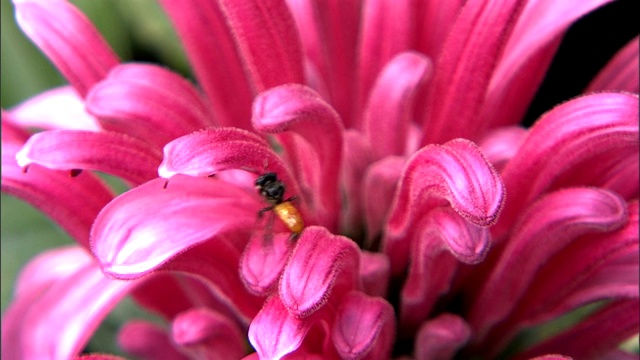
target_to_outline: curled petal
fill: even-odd
[[[497,241],[501,241],[505,232],[509,229],[528,202],[548,190],[559,187],[586,185],[601,186],[596,180],[589,176],[586,184],[583,177],[593,166],[601,166],[598,162],[613,166],[617,162],[634,153],[638,154],[638,97],[629,94],[599,93],[578,98],[558,106],[544,115],[531,129],[529,135],[514,158],[505,167],[502,175],[509,197],[500,220],[492,230]],[[626,181],[637,184],[634,178]]]
[[[244,354],[244,337],[237,325],[221,314],[210,310],[206,308],[198,308],[190,310],[179,315],[174,320],[172,326],[172,333],[174,341],[194,358],[221,359],[240,359]]]
[[[404,155],[406,150],[409,127],[413,117],[414,99],[422,84],[430,74],[432,66],[430,60],[421,54],[412,52],[404,52],[393,58],[382,70],[370,94],[363,114],[364,130],[367,135],[376,159],[391,155]]]
[[[408,241],[413,222],[418,215],[426,213],[434,204],[441,205],[443,200],[448,202],[457,213],[471,223],[482,227],[491,225],[496,221],[504,200],[504,189],[500,178],[494,168],[489,164],[474,144],[461,138],[449,142],[442,146],[434,145],[428,146],[415,153],[408,161],[402,174],[388,220],[383,246],[385,251],[392,261],[392,272],[397,273],[402,270],[408,258],[409,245]]]
[[[431,91],[426,106],[428,110],[424,122],[424,127],[430,130],[424,133],[422,144],[441,143],[457,137],[461,137],[473,139],[477,134],[477,129],[480,125],[477,120],[496,62],[504,48],[506,39],[510,33],[525,1],[504,0],[487,2],[482,0],[472,0],[465,3],[455,21],[435,65],[437,70],[434,75]]]
[[[635,93],[639,92],[640,62],[640,44],[639,37],[637,36],[624,47],[614,55],[614,56],[589,85],[584,92],[605,91],[623,91]]]
[[[450,208],[445,207],[432,210],[418,227],[420,231],[412,241],[411,257],[407,279],[403,286],[401,294],[400,317],[400,324],[403,330],[412,333],[426,319],[439,297],[450,289],[452,280],[457,268],[458,261],[470,264],[475,264],[483,261],[489,249],[489,234],[486,228],[479,227],[466,221]]]
[[[97,170],[120,177],[135,184],[139,184],[157,177],[156,169],[161,160],[161,154],[144,142],[120,133],[110,132],[98,132],[63,130],[51,130],[32,135],[23,148],[16,156],[19,166],[25,167],[35,163],[51,169],[62,170],[86,169]]]
[[[449,359],[453,358],[458,350],[465,345],[471,336],[471,328],[463,319],[456,315],[446,313],[424,323],[420,329],[417,336],[415,346],[415,356],[417,360],[440,359]]]
[[[506,127],[497,129],[491,132],[480,141],[479,145],[483,153],[491,164],[500,172],[504,167],[517,153],[521,145],[528,134],[527,130],[518,126],[514,126],[512,127]]]
[[[109,274],[123,278],[137,277],[152,270],[177,254],[222,232],[234,229],[242,230],[252,226],[255,222],[256,212],[260,207],[255,198],[236,186],[216,179],[175,176],[167,185],[164,179],[153,180],[124,193],[106,206],[95,221],[91,232],[93,252],[101,262],[103,270]]]
[[[70,234],[70,236],[80,244],[88,248],[89,244],[89,234],[93,221],[100,211],[114,196],[104,183],[90,173],[84,172],[74,177],[69,177],[69,172],[55,171],[44,168],[36,164],[30,166],[26,172],[16,163],[16,155],[21,145],[2,141],[2,192],[15,196],[34,206],[46,214]]]
[[[522,220],[513,231],[513,235],[484,285],[476,300],[472,302],[473,306],[469,318],[482,337],[484,331],[499,321],[511,311],[530,284],[536,273],[544,263],[548,261],[559,251],[580,236],[592,232],[607,232],[620,227],[628,220],[625,201],[609,191],[587,188],[574,188],[555,192],[537,202],[522,215]]]
[[[323,228],[312,226],[306,228],[300,237],[281,278],[279,292],[283,304],[293,316],[306,317],[314,313],[326,303],[332,290],[347,291],[353,289],[357,286],[357,280],[359,265],[359,250],[353,241],[345,237],[333,235]]]
[[[115,54],[88,19],[69,2],[62,0],[14,0],[17,22],[30,39],[42,50],[74,87],[83,98],[90,88],[105,77],[109,69],[117,65],[119,61]]]
[[[265,303],[262,309],[255,317],[251,323],[248,334],[249,340],[251,344],[256,350],[260,359],[279,359],[299,348],[304,338],[311,327],[312,323],[307,319],[300,319],[290,314],[278,296],[272,296]]]
[[[24,127],[36,127],[46,129],[61,129],[76,130],[99,131],[101,127],[97,120],[85,110],[85,106],[84,101],[72,87],[68,86],[64,86],[46,91],[21,103],[10,110],[14,122]]]
[[[208,107],[192,84],[178,75],[166,69],[153,65],[128,64],[116,67],[109,74],[108,78],[93,87],[87,96],[86,103],[87,111],[97,117],[103,128],[127,134],[152,143],[159,147],[178,137],[212,124]]]
[[[304,172],[300,175],[305,177],[302,183],[309,184],[310,189],[315,189],[313,202],[314,206],[320,217],[328,220],[321,222],[331,229],[335,229],[337,225],[337,215],[340,209],[338,183],[342,158],[343,136],[343,127],[338,115],[331,106],[321,99],[319,95],[309,88],[301,85],[294,84],[280,86],[262,93],[254,101],[252,121],[256,130],[269,133],[280,133],[287,131],[297,134],[307,141],[315,152],[320,165],[319,176],[317,170],[310,173]],[[279,138],[289,157],[303,163],[308,159],[309,155],[301,152],[290,137],[283,134]],[[300,167],[305,164],[293,164]]]
[[[2,359],[34,359],[43,358],[68,359],[80,353],[101,321],[120,299],[126,295],[140,281],[123,281],[106,278],[94,261],[86,261],[83,266],[79,266],[70,274],[52,281],[48,287],[33,288],[26,292],[22,292],[20,297],[15,299],[12,305],[3,315],[2,338]],[[90,258],[90,254],[85,252],[86,257]]]
[[[369,297],[362,293],[355,291],[346,295],[338,309],[331,334],[335,346],[342,359],[389,359],[395,337],[395,320],[393,308],[387,301],[378,297]]]
[[[374,252],[361,251],[360,272],[360,280],[361,278],[363,292],[371,296],[385,297],[390,279],[390,265],[388,257],[385,254]]]
[[[166,329],[157,324],[151,322],[140,320],[134,320],[126,323],[118,334],[118,345],[128,353],[142,359],[153,359],[182,360],[187,358],[179,352],[171,341]]]
[[[270,239],[266,239],[267,234],[258,233],[263,236],[253,237],[246,247],[241,258],[240,269],[240,274],[246,286],[251,292],[261,295],[265,295],[272,291],[278,281],[290,254],[291,247],[289,242],[291,235],[290,233],[280,233],[276,234]]]

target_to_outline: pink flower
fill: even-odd
[[[48,251],[28,264],[18,279],[14,302],[3,317],[2,355],[8,359],[70,358],[79,356],[95,327],[121,298],[128,295],[167,322],[163,325],[133,319],[120,331],[119,344],[131,354],[143,358],[385,359],[393,356],[423,359],[501,355],[522,331],[547,322],[587,304],[598,303],[597,309],[554,336],[515,350],[517,358],[578,359],[621,355],[617,345],[638,332],[638,96],[638,51],[637,38],[618,54],[589,87],[589,93],[548,110],[529,130],[518,126],[568,26],[577,18],[607,2],[505,1],[428,2],[394,1],[160,1],[181,38],[198,80],[199,88],[164,67],[120,62],[90,23],[76,8],[62,0],[14,0],[19,25],[69,80],[70,86],[54,89],[2,113],[2,189],[38,207],[70,233],[80,246]],[[256,177],[273,171],[285,190],[274,199],[298,210],[306,227],[296,239],[271,210],[258,213],[270,204],[254,189]],[[131,187],[117,197],[92,171],[115,174]],[[23,129],[34,125],[48,130],[31,135]],[[109,359],[97,354],[85,358]]]

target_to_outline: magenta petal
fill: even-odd
[[[24,143],[32,134],[25,128],[15,122],[13,117],[11,113],[1,108],[1,121],[2,129],[0,133],[3,144],[7,143],[11,143],[17,147]]]
[[[369,92],[381,69],[397,54],[408,49],[415,43],[414,34],[415,19],[414,14],[416,4],[410,1],[384,0],[364,1],[362,7],[362,20],[359,44],[358,77],[360,81],[358,91],[359,95],[358,106],[362,107],[366,103]],[[413,81],[420,81],[419,76]]]
[[[334,288],[340,287],[339,291],[347,291],[356,288],[359,265],[359,250],[353,241],[348,238],[331,234],[324,228],[312,226],[306,228],[298,240],[280,281],[279,293],[284,305],[295,317],[306,317],[315,312],[325,304]]]
[[[452,26],[460,12],[460,10],[466,1],[464,0],[433,0],[424,2],[420,1],[411,3],[414,7],[414,11],[417,15],[416,27],[417,37],[415,45],[420,52],[434,59],[438,58],[443,45],[447,38]]]
[[[72,359],[77,360],[126,360],[125,358],[118,356],[106,354],[85,354],[87,355],[83,355],[77,356]]]
[[[104,78],[109,70],[118,64],[119,60],[105,41],[87,18],[70,3],[62,0],[14,0],[17,22],[30,39],[42,50],[74,87],[83,98],[92,86]]]
[[[636,297],[635,299],[615,301],[604,306],[586,319],[576,325],[527,351],[518,357],[525,359],[538,354],[553,353],[562,353],[570,356],[575,359],[599,359],[617,348],[621,342],[638,333],[638,329],[640,325],[640,302]]]
[[[219,233],[233,229],[245,229],[254,225],[256,212],[260,207],[255,198],[236,186],[216,179],[175,176],[166,187],[164,178],[153,180],[124,193],[106,206],[95,221],[91,232],[93,252],[100,261],[105,272],[122,278],[137,277],[152,270],[173,256]]]
[[[270,239],[265,239],[265,234],[260,231],[259,236],[254,236],[247,245],[242,255],[240,266],[240,274],[247,288],[252,292],[259,295],[266,295],[274,289],[288,259],[291,247],[290,242],[291,233],[280,233],[276,234]]]
[[[64,86],[46,91],[21,103],[10,110],[13,121],[23,127],[34,127],[46,129],[58,129],[81,130],[97,131],[101,129],[100,125],[94,117],[86,112],[84,101],[72,87],[68,86]]]
[[[379,234],[382,229],[390,211],[389,205],[393,201],[397,185],[404,166],[406,159],[401,157],[388,157],[370,165],[364,175],[364,182],[361,186],[359,195],[363,203],[367,228],[367,237],[368,243],[372,242]],[[376,194],[376,196],[371,196],[371,194]]]
[[[559,191],[551,194],[538,201],[523,214],[521,222],[514,228],[512,237],[506,246],[493,270],[473,304],[469,317],[470,321],[482,336],[487,329],[502,319],[511,311],[525,291],[542,265],[579,236],[593,232],[604,232],[613,230],[621,226],[628,220],[625,202],[614,194],[604,190],[585,188],[574,188]]]
[[[322,224],[331,229],[336,229],[338,220],[337,215],[340,209],[338,183],[342,159],[343,137],[343,127],[337,112],[314,91],[302,85],[292,84],[277,87],[261,93],[254,102],[252,122],[257,131],[271,133],[281,133],[287,131],[297,134],[307,141],[315,152],[320,168],[310,174],[306,172],[301,173],[305,178],[302,183],[309,184],[309,189],[315,189],[313,203]],[[302,152],[292,139],[283,134],[280,139],[288,157],[302,163],[293,166],[303,167],[311,156]]]
[[[463,319],[456,315],[446,313],[424,323],[420,329],[416,339],[415,348],[415,358],[418,360],[441,359],[449,359],[453,358],[458,350],[465,345],[471,336],[471,329]]]
[[[388,257],[384,254],[376,252],[361,251],[360,271],[360,279],[362,283],[362,291],[368,295],[375,296],[385,297],[390,279],[390,265]]]
[[[515,126],[511,127],[505,127],[494,130],[485,136],[478,144],[489,162],[500,172],[504,167],[517,153],[521,145],[528,134],[527,130],[519,126]]]
[[[129,354],[141,359],[187,360],[187,358],[178,351],[172,342],[165,328],[155,323],[141,320],[134,320],[126,323],[122,329],[118,332],[118,345],[122,348]]]
[[[367,170],[372,162],[372,154],[370,145],[363,133],[354,129],[345,129],[344,138],[344,156],[342,164],[341,177],[341,181],[343,196],[341,227],[341,233],[346,234],[353,234],[357,232],[359,227],[364,220],[362,205],[369,197],[361,198],[362,186],[363,179]],[[371,239],[374,236],[369,233],[367,238]]]
[[[176,138],[212,124],[209,109],[192,84],[169,70],[153,65],[128,64],[116,67],[109,74],[108,78],[93,87],[87,96],[86,103],[87,111],[97,117],[103,128],[133,136],[151,143],[159,147]]]
[[[34,288],[21,294],[3,316],[2,337],[2,359],[67,359],[81,352],[93,332],[112,307],[136,285],[137,281],[123,281],[110,279],[104,276],[95,262],[87,261],[65,277],[56,279],[46,288]],[[90,254],[86,253],[86,257],[90,258]]]
[[[544,115],[531,129],[530,133],[515,157],[507,164],[502,174],[509,197],[500,220],[492,231],[497,241],[501,240],[505,231],[512,226],[515,219],[530,200],[556,186],[571,186],[581,185],[602,186],[597,176],[592,182],[585,183],[585,172],[589,172],[591,168],[610,164],[614,166],[616,162],[622,161],[631,154],[638,154],[638,97],[629,94],[601,93],[580,97],[558,106]],[[627,182],[638,185],[636,179],[627,179]],[[556,185],[562,176],[564,183]]]
[[[62,170],[86,169],[97,170],[120,177],[135,184],[139,184],[157,177],[156,169],[161,160],[161,154],[144,142],[120,133],[110,132],[98,132],[63,130],[51,130],[34,134],[16,156],[19,165],[25,167],[35,163],[51,169]]]
[[[417,238],[413,239],[407,278],[402,289],[400,301],[400,325],[404,331],[411,332],[415,331],[428,316],[439,297],[449,290],[459,261],[470,264],[475,264],[483,261],[489,249],[489,234],[486,228],[479,227],[466,221],[449,207],[435,208],[423,221],[418,227]]]
[[[111,191],[96,177],[89,173],[85,172],[73,177],[69,177],[69,172],[55,171],[47,169],[35,164],[29,167],[26,173],[16,162],[16,154],[22,145],[4,141],[2,141],[2,192],[17,197],[39,209],[46,214],[70,234],[75,241],[87,248],[89,244],[89,232],[93,222],[98,213],[113,197]]]
[[[250,325],[248,335],[250,343],[256,350],[261,359],[279,359],[299,348],[303,340],[310,328],[312,324],[308,319],[300,319],[291,315],[278,296],[273,296],[266,301],[264,306],[254,318]]]
[[[430,60],[421,54],[413,52],[404,52],[393,58],[382,70],[375,83],[367,101],[363,116],[363,125],[364,131],[367,135],[376,159],[391,155],[404,155],[407,151],[407,140],[410,124],[413,118],[414,100],[422,84],[430,74],[432,66]]]
[[[392,346],[395,339],[395,320],[393,308],[387,301],[378,297],[369,297],[359,292],[355,291],[346,295],[338,309],[332,332],[333,342],[342,359],[389,359],[391,354]]]
[[[640,49],[639,37],[637,36],[626,45],[626,46],[616,53],[610,61],[600,72],[587,88],[584,92],[601,91],[623,91],[635,93],[639,92],[640,62],[639,55]]]
[[[173,320],[172,331],[174,341],[186,352],[193,358],[210,359],[239,359],[245,354],[244,345],[245,340],[244,336],[236,324],[226,317],[219,313],[210,310],[206,308],[196,308],[180,314]]]
[[[429,209],[446,201],[461,216],[473,224],[483,227],[491,225],[496,221],[504,200],[504,189],[500,178],[493,167],[489,164],[474,144],[466,140],[456,139],[442,145],[430,145],[417,152],[409,159],[401,176],[400,182],[388,220],[383,245],[384,252],[390,256],[393,274],[402,270],[408,259],[410,244],[409,240],[414,222],[419,215],[426,214]]]
[[[495,64],[505,45],[505,38],[511,32],[513,24],[525,1],[504,0],[496,1],[472,0],[466,2],[452,27],[440,55],[435,64],[435,72],[427,106],[427,114],[423,126],[430,130],[425,133],[421,144],[440,143],[457,137],[472,138],[477,135],[476,130],[481,124],[477,121],[479,111],[483,102]]]

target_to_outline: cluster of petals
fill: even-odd
[[[19,26],[67,78],[69,85],[50,90],[2,113],[2,191],[31,203],[60,225],[79,245],[45,252],[25,266],[16,283],[15,298],[2,319],[2,357],[8,359],[116,359],[110,355],[81,355],[95,328],[122,298],[130,295],[142,307],[166,320],[165,325],[133,319],[119,332],[118,342],[126,352],[143,359],[282,359],[386,359],[396,355],[420,359],[445,359],[459,356],[497,357],[523,331],[594,302],[600,307],[574,325],[513,355],[519,358],[560,359],[623,358],[619,343],[639,332],[638,194],[638,38],[634,39],[612,59],[581,96],[550,109],[529,130],[518,126],[567,28],[581,16],[611,1],[491,0],[446,1],[350,0],[314,1],[158,0],[174,25],[192,65],[198,86],[158,64],[122,63],[86,17],[66,0],[13,0]],[[271,212],[256,215],[268,205],[254,189],[257,175],[275,172],[307,225],[296,240]],[[121,179],[130,190],[116,195],[95,172],[107,173]]]

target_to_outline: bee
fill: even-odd
[[[260,210],[259,213],[260,218],[265,212],[273,210],[274,212],[293,234],[292,237],[294,239],[298,237],[304,228],[304,222],[300,213],[296,207],[292,202],[296,197],[290,197],[284,200],[285,187],[282,181],[280,181],[275,173],[271,172],[267,172],[256,179],[254,183],[259,194],[271,205]]]

